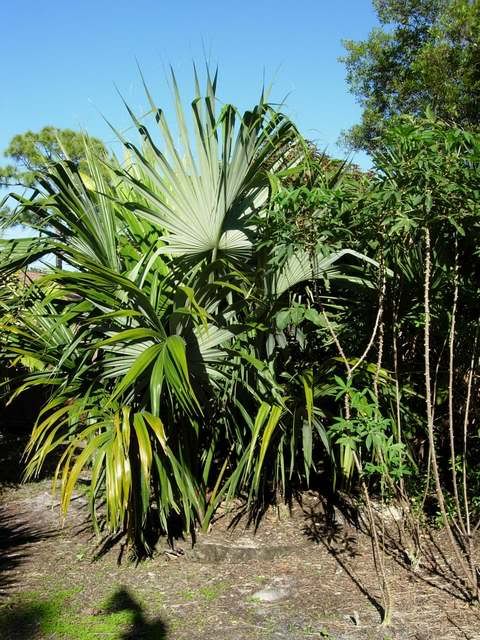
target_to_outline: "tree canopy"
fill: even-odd
[[[480,97],[480,2],[476,0],[372,0],[382,26],[374,29],[365,41],[344,40],[346,54],[341,60],[345,63],[349,88],[363,108],[362,120],[345,134],[345,139],[353,148],[370,150],[374,147],[385,121],[398,114],[422,115],[429,106],[439,118],[469,128],[478,126],[479,120],[478,102]]]
[[[86,139],[93,153],[101,155],[107,153],[102,141],[97,138],[69,129],[62,129],[52,126],[45,126],[38,132],[28,131],[14,136],[3,154],[12,162],[6,166],[0,168],[0,185],[7,186],[21,186],[32,187],[38,178],[38,173],[54,162],[67,159],[71,161],[81,169],[86,166],[85,157],[85,147]]]

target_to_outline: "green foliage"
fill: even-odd
[[[480,88],[479,61],[480,4],[466,0],[375,0],[374,4],[382,27],[374,29],[365,41],[345,41],[346,54],[342,59],[346,66],[349,88],[363,107],[362,121],[347,133],[346,140],[354,147],[370,150],[378,145],[378,137],[387,121],[394,116],[405,114],[420,115],[430,106],[438,117],[466,127],[476,127],[478,123],[478,104]]]
[[[380,481],[389,490],[388,481],[396,482],[401,478],[411,473],[411,469],[407,463],[404,444],[397,441],[392,418],[380,415],[378,403],[371,389],[365,388],[361,390],[354,388],[350,380],[345,381],[336,376],[336,399],[342,398],[348,401],[351,414],[348,418],[344,415],[336,417],[330,431],[330,435],[333,441],[340,446],[340,465],[344,478],[349,479],[355,470],[367,478],[373,478]]]
[[[141,121],[129,110],[140,141],[123,140],[127,153],[126,164],[101,158],[87,143],[83,167],[71,160],[50,164],[36,175],[37,193],[30,199],[17,196],[18,214],[32,226],[32,237],[0,241],[0,270],[3,281],[48,253],[63,257],[65,268],[55,268],[15,295],[5,286],[0,292],[2,311],[1,356],[6,366],[23,367],[25,374],[15,394],[40,387],[48,396],[28,444],[28,477],[36,476],[51,456],[57,456],[56,484],[65,511],[80,480],[87,483],[92,516],[98,531],[108,535],[126,534],[135,552],[150,552],[150,529],[170,532],[178,520],[187,531],[198,525],[207,527],[220,502],[241,497],[254,513],[279,495],[288,500],[297,490],[320,483],[405,494],[414,482],[428,493],[429,456],[425,418],[424,332],[428,323],[433,374],[435,440],[450,513],[478,513],[478,434],[474,431],[479,409],[466,398],[478,394],[479,190],[480,136],[444,122],[429,111],[424,119],[407,116],[388,122],[374,155],[375,171],[367,174],[319,155],[301,140],[293,124],[261,95],[258,104],[243,114],[230,105],[217,106],[216,77],[208,74],[203,93],[195,74],[195,97],[186,113],[174,77],[172,81],[177,124],[172,128],[146,88],[153,121]],[[424,306],[425,234],[431,237],[430,314]],[[461,499],[450,500],[452,477],[465,486]],[[386,2],[379,5],[386,19],[403,8]],[[39,217],[44,221],[42,238],[35,235]]]
[[[21,638],[48,637],[68,638],[70,640],[96,640],[100,635],[119,640],[134,634],[147,639],[160,640],[165,636],[165,626],[162,622],[146,620],[139,604],[123,590],[115,592],[107,603],[102,603],[96,614],[81,613],[78,599],[80,595],[77,589],[65,591],[52,591],[48,598],[37,592],[25,592],[0,610],[0,630],[4,638]]]
[[[173,76],[173,92],[181,148],[177,148],[169,126],[147,90],[154,118],[152,130],[130,113],[143,142],[139,146],[122,138],[130,157],[126,169],[113,161],[108,166],[86,145],[86,171],[70,160],[53,165],[37,176],[38,192],[32,200],[19,198],[19,214],[29,221],[40,214],[48,223],[47,235],[1,242],[2,273],[8,274],[48,253],[61,255],[65,263],[34,284],[22,315],[5,323],[5,358],[22,358],[31,368],[17,394],[36,385],[47,389],[50,399],[41,412],[28,446],[28,478],[37,475],[52,452],[59,454],[56,478],[60,487],[62,508],[66,510],[78,480],[88,477],[91,509],[97,528],[112,534],[125,531],[136,550],[148,550],[147,531],[151,525],[169,532],[173,518],[180,517],[187,531],[198,521],[206,527],[220,500],[244,494],[252,504],[279,490],[286,496],[316,470],[315,451],[329,449],[320,409],[314,405],[315,374],[307,357],[288,373],[283,365],[294,353],[274,320],[276,312],[290,303],[290,291],[313,281],[339,277],[338,265],[350,254],[358,261],[361,254],[318,244],[318,254],[299,249],[280,260],[277,246],[263,242],[266,232],[261,222],[267,212],[272,181],[269,171],[286,149],[292,162],[299,162],[290,150],[298,135],[291,122],[267,103],[263,94],[255,108],[242,114],[227,104],[217,114],[216,77],[208,76],[203,96],[195,75],[196,94],[191,106],[191,130]],[[166,151],[153,138],[156,129]]]
[[[106,156],[106,150],[102,142],[98,139],[70,129],[61,129],[51,126],[46,126],[37,132],[29,131],[14,136],[3,154],[14,163],[0,169],[0,185],[5,186],[17,185],[30,187],[34,185],[38,177],[38,173],[62,159],[71,161],[82,170],[86,169],[85,146],[86,142],[91,151],[100,156]]]
[[[467,513],[478,513],[478,484],[474,469],[478,448],[477,434],[472,427],[477,421],[477,408],[467,401],[468,394],[479,392],[474,377],[478,367],[478,300],[480,208],[478,194],[478,177],[480,138],[478,134],[436,120],[431,116],[420,121],[407,116],[389,128],[385,135],[386,148],[375,154],[380,173],[375,189],[383,215],[387,241],[384,245],[387,263],[395,270],[390,297],[395,332],[402,345],[402,354],[397,371],[402,387],[402,408],[405,412],[405,434],[420,465],[424,467],[428,462],[421,453],[422,432],[425,428],[421,413],[425,390],[423,366],[425,356],[423,341],[418,340],[419,333],[424,331],[426,320],[423,306],[425,257],[424,240],[427,228],[431,239],[431,274],[429,286],[430,308],[429,324],[431,361],[435,364],[432,393],[434,405],[434,435],[438,453],[440,470],[446,493],[445,502],[449,504],[454,481],[464,484],[463,495],[454,506],[455,519]]]
[[[61,129],[51,126],[46,126],[38,132],[28,131],[13,137],[4,153],[11,163],[0,168],[0,187],[23,187],[28,190],[36,188],[41,180],[46,181],[49,170],[59,161],[68,161],[80,171],[84,178],[88,180],[88,168],[87,153],[92,154],[103,159],[108,158],[108,153],[103,143],[98,139],[81,132],[77,132],[69,129]],[[5,198],[6,207],[0,203],[0,219],[2,228],[19,224],[34,225],[43,230],[48,223],[41,210],[33,211],[17,210],[14,214],[10,205],[19,196],[12,196],[11,200]],[[61,266],[61,256],[57,255],[57,266]],[[97,169],[103,172],[103,166],[99,164]]]

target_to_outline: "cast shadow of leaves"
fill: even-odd
[[[17,513],[13,514],[4,507],[0,507],[0,601],[15,584],[15,572],[28,558],[32,552],[33,545],[39,543],[55,535],[55,531],[49,530],[45,527],[40,525],[33,527],[27,514]]]
[[[139,639],[146,640],[167,640],[167,625],[159,618],[149,621],[146,617],[143,608],[129,592],[126,588],[121,588],[114,593],[104,610],[105,613],[128,612],[131,614],[131,623],[128,630],[121,635],[118,640],[135,640]]]

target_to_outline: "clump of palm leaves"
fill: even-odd
[[[315,465],[314,448],[329,448],[321,412],[314,402],[314,369],[311,362],[289,371],[281,366],[286,334],[276,322],[278,312],[291,306],[292,298],[309,282],[339,275],[336,265],[348,251],[295,251],[279,256],[275,245],[262,243],[262,219],[269,208],[273,172],[301,163],[299,135],[290,120],[270,106],[262,93],[258,104],[241,115],[231,104],[218,108],[217,77],[208,74],[203,95],[195,73],[195,95],[188,120],[172,74],[176,128],[174,132],[145,86],[154,124],[148,126],[127,107],[139,134],[138,144],[121,137],[127,152],[124,164],[95,157],[86,144],[86,170],[64,160],[38,176],[38,191],[30,200],[19,199],[19,216],[32,222],[32,237],[1,242],[1,273],[8,274],[49,254],[60,256],[63,264],[33,284],[22,314],[6,322],[4,357],[24,357],[31,365],[19,392],[36,384],[46,389],[49,397],[33,430],[28,448],[27,477],[36,476],[52,452],[59,456],[55,480],[60,487],[62,507],[66,510],[78,480],[87,478],[93,521],[111,533],[127,531],[131,544],[149,550],[145,532],[152,521],[168,532],[173,519],[180,517],[187,531],[197,522],[206,527],[220,501],[240,494],[252,502],[278,490],[286,495],[297,482],[306,482]]]

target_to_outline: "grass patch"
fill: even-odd
[[[226,583],[220,582],[214,584],[203,587],[201,587],[198,591],[201,596],[205,600],[209,602],[214,601],[224,593],[226,589]]]
[[[160,640],[165,637],[166,630],[164,625],[159,621],[148,622],[144,617],[142,607],[124,590],[117,590],[97,614],[83,614],[78,611],[77,600],[74,596],[79,593],[79,589],[64,591],[56,591],[47,598],[36,592],[23,593],[10,603],[0,608],[0,637],[4,640],[32,640],[40,638],[51,638],[57,640],[97,640],[102,637],[111,640],[125,640],[138,635],[146,640]]]
[[[196,599],[201,599],[205,601],[210,602],[215,601],[219,597],[226,591],[227,585],[223,582],[218,582],[213,584],[198,588],[197,590],[185,590],[179,593],[180,596],[183,600],[192,601]]]

